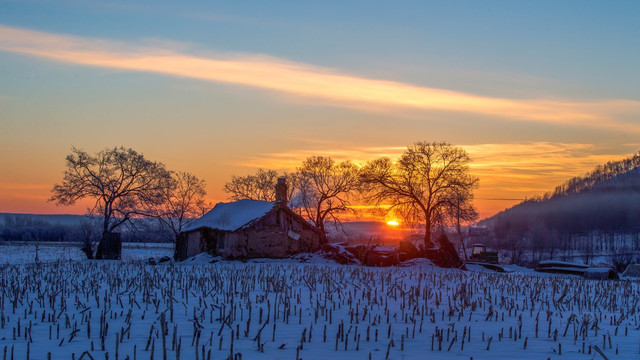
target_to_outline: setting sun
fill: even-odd
[[[392,226],[399,226],[399,222],[396,220],[389,220],[391,221],[387,221],[387,225]]]

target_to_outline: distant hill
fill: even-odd
[[[607,164],[596,167],[593,171],[583,176],[574,177],[563,184],[558,186],[550,193],[545,194],[541,200],[561,197],[588,192],[599,192],[603,191],[616,192],[637,192],[640,186],[640,152],[626,159],[609,162]]]
[[[480,223],[493,229],[498,238],[511,237],[520,237],[537,232],[557,236],[588,234],[593,232],[612,233],[640,233],[640,152],[623,160],[610,162],[597,167],[586,175],[572,178],[541,197],[530,199],[503,211],[490,218],[484,220]]]
[[[38,214],[3,213],[0,213],[0,225],[6,226],[12,223],[19,223],[21,224],[30,223],[56,225],[77,225],[86,220],[90,220],[88,216],[84,215]]]

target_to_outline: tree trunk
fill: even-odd
[[[187,234],[181,233],[183,234],[179,234],[176,238],[174,254],[174,260],[179,261],[185,260],[187,258],[188,238]]]
[[[103,234],[105,234],[109,232],[110,213],[109,211],[110,205],[109,203],[105,201],[105,204],[103,218]]]
[[[431,240],[431,226],[430,221],[427,221],[425,225],[424,247],[424,250],[428,249],[433,247],[433,244]]]
[[[460,246],[462,246],[462,254],[464,254],[464,257],[465,261],[470,259],[469,258],[467,255],[467,247],[464,242],[464,237],[462,237],[462,230],[460,230],[460,225],[458,225],[458,236],[460,239]]]
[[[457,231],[460,241],[460,243],[462,247],[462,251],[464,255],[464,259],[467,260],[468,260],[467,254],[466,251],[466,247],[463,236],[461,230],[460,221],[459,223],[459,218],[458,216],[457,227]]]
[[[81,251],[88,257],[86,258],[90,260],[94,259],[93,244],[91,240],[88,237],[83,240],[83,244],[81,248]]]
[[[439,238],[438,241],[440,249],[438,251],[438,258],[436,264],[442,267],[449,268],[463,268],[464,264],[461,260],[458,252],[455,247],[448,239],[446,235],[442,234]]]
[[[323,245],[328,243],[328,241],[325,230],[324,223],[323,221],[322,221],[318,223],[317,227],[320,232],[320,237],[319,242],[320,240],[320,245]]]
[[[104,232],[102,238],[99,243],[97,252],[95,258],[99,260],[121,260],[122,242],[121,238],[120,233],[114,233]]]

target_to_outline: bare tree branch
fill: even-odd
[[[253,175],[241,176],[232,176],[232,180],[224,185],[223,190],[227,193],[230,200],[235,201],[243,199],[247,199],[267,201],[275,201],[276,196],[275,191],[276,182],[279,177],[285,177],[288,184],[288,198],[291,199],[297,188],[297,175],[294,173],[286,173],[280,174],[274,170],[270,170],[258,169],[257,173]]]
[[[321,231],[323,243],[327,241],[325,225],[326,220],[332,219],[337,224],[341,223],[338,215],[351,211],[350,204],[350,194],[357,189],[359,182],[359,168],[350,161],[336,163],[332,158],[316,156],[306,159],[298,170],[299,177],[298,186],[299,192],[296,196],[305,217]]]
[[[155,217],[161,223],[162,227],[169,229],[172,235],[170,240],[174,242],[184,226],[194,219],[203,215],[205,211],[211,207],[211,204],[205,201],[206,191],[206,182],[187,172],[171,172],[171,180],[166,187],[162,189],[163,202],[149,204],[146,210],[149,216]]]
[[[94,200],[93,212],[100,214],[103,218],[103,233],[111,233],[118,227],[133,217],[144,214],[144,209],[150,205],[160,204],[164,200],[163,193],[171,180],[170,172],[166,170],[163,164],[146,160],[143,155],[133,150],[120,147],[102,150],[94,155],[89,154],[82,150],[74,147],[71,154],[66,157],[66,168],[62,183],[54,185],[50,201],[62,206],[73,205],[76,201],[87,198]]]

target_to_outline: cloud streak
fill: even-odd
[[[482,96],[391,81],[359,77],[320,67],[302,63],[296,63],[264,55],[220,54],[201,56],[190,54],[184,50],[185,46],[177,43],[167,43],[145,46],[114,41],[53,34],[0,25],[0,50],[29,55],[65,63],[124,70],[147,72],[215,82],[241,85],[274,91],[341,106],[370,109],[410,109],[461,112],[498,117],[521,121],[532,121],[640,132],[640,125],[621,122],[614,119],[616,114],[640,114],[640,101],[614,100],[588,102],[571,102],[547,100],[520,100]]]

